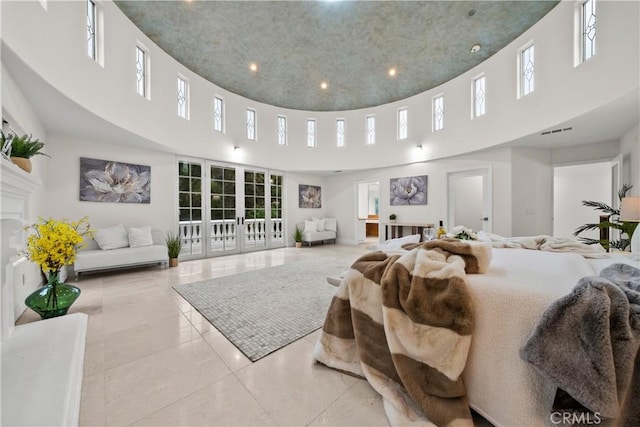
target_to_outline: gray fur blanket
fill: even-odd
[[[600,276],[582,278],[571,293],[552,304],[545,312],[540,322],[521,351],[522,358],[530,363],[559,388],[553,411],[582,414],[582,420],[590,420],[601,425],[624,426],[640,426],[640,270],[627,264],[614,264],[601,271]]]
[[[491,257],[491,247],[487,243],[452,240],[440,240],[403,246],[409,251],[402,255],[392,255],[377,251],[359,258],[346,273],[332,301],[313,355],[315,360],[330,367],[365,377],[375,390],[382,395],[386,414],[392,425],[412,425],[473,426],[461,374],[464,369],[471,341],[474,309],[466,281],[466,273],[483,273],[488,268]]]

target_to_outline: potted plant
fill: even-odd
[[[60,282],[60,272],[62,268],[75,262],[77,251],[83,244],[83,236],[93,236],[87,216],[76,222],[69,222],[65,220],[46,219],[40,218],[38,223],[32,224],[24,229],[34,231],[27,238],[26,248],[22,253],[30,260],[36,263],[47,278],[47,283],[41,288],[30,294],[25,300],[25,304],[45,319],[66,314],[69,308],[80,295],[80,289],[74,286]]]
[[[37,139],[33,139],[32,135],[27,135],[19,136],[15,134],[10,134],[7,136],[2,132],[0,130],[0,142],[3,147],[9,140],[10,147],[10,151],[9,155],[13,163],[28,173],[30,173],[32,169],[30,158],[36,155],[43,155],[49,157],[51,157],[41,151],[44,147],[45,144]]]
[[[179,236],[172,232],[167,233],[166,242],[169,260],[169,267],[178,267],[178,257],[181,251],[182,247],[182,242]]]
[[[296,248],[301,248],[303,235],[302,231],[296,226],[293,236],[296,243]]]
[[[389,215],[389,219],[391,223],[394,223],[395,222],[397,217],[396,218],[396,214],[393,214],[393,213]]]
[[[619,220],[620,210],[614,208],[603,202],[591,201],[582,201],[582,206],[591,207],[604,213],[602,222],[585,224],[577,228],[573,234],[576,236],[585,231],[599,229],[614,229],[619,230],[620,234],[619,239],[595,239],[583,237],[578,237],[581,241],[589,245],[596,244],[601,244],[606,250],[615,249],[621,251],[625,251],[630,245],[631,240],[638,223]],[[618,197],[621,202],[633,185],[627,184],[623,184],[618,193]]]

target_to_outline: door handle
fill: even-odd
[[[245,222],[245,218],[243,216],[241,219],[242,224],[243,226]]]
[[[238,217],[237,216],[236,221],[237,225],[240,225],[240,218]]]
[[[483,221],[487,221],[490,219],[488,217],[484,217],[480,219]]]

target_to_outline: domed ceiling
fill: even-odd
[[[166,52],[195,73],[229,91],[253,100],[285,108],[318,111],[339,111],[375,106],[409,97],[439,85],[463,73],[496,53],[548,13],[558,1],[328,1],[116,1],[117,5],[136,26]],[[479,50],[472,52],[473,45],[479,45]]]

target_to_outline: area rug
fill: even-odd
[[[172,287],[179,293],[217,329],[253,362],[320,328],[323,323],[330,303],[336,288],[327,282],[327,276],[337,276],[349,267],[349,263],[299,262],[192,283],[179,285]]]

